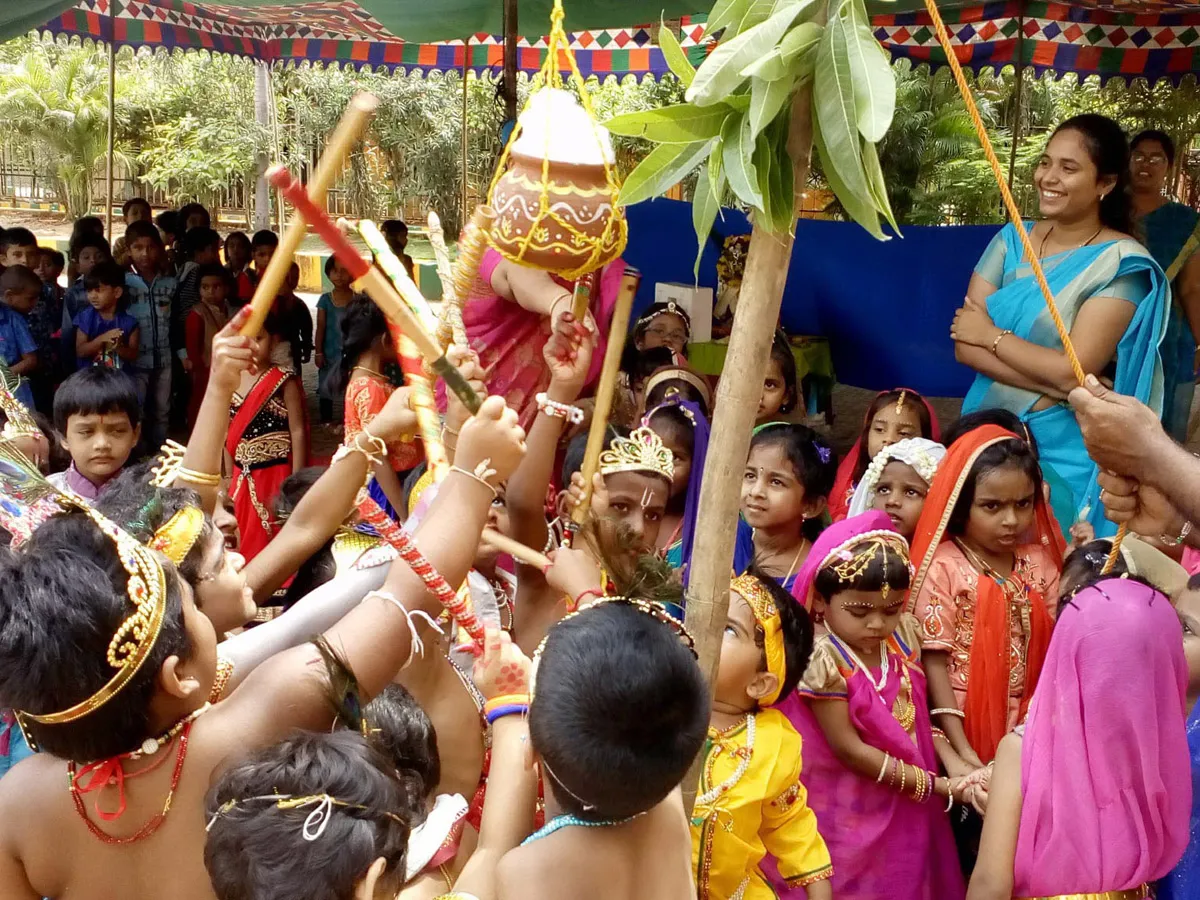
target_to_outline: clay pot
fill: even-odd
[[[511,155],[512,165],[496,185],[491,204],[496,212],[496,220],[490,235],[492,246],[513,262],[546,270],[570,279],[578,278],[618,258],[626,245],[627,229],[623,211],[613,208],[613,197],[605,178],[603,165],[581,165],[549,161],[548,212],[540,215],[543,161],[514,151]],[[606,240],[603,232],[610,219],[615,219]],[[593,258],[593,253],[603,240],[599,253]]]

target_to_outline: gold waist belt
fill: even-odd
[[[1098,893],[1081,893],[1058,895],[1042,898],[1022,898],[1022,900],[1146,900],[1149,896],[1149,885],[1144,885],[1138,888],[1126,890],[1120,890]]]

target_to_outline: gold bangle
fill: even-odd
[[[1003,338],[1014,333],[1011,329],[1006,329],[997,336],[991,346],[990,351],[993,355],[998,355],[998,347]]]
[[[947,715],[961,719],[965,719],[965,713],[957,708],[936,708],[930,711],[930,716]]]
[[[201,472],[180,466],[176,471],[177,478],[185,480],[201,486],[214,487],[219,485],[222,479],[220,474],[207,473]]]

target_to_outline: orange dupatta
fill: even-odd
[[[1007,732],[1010,673],[1010,605],[1001,586],[982,572],[977,583],[974,636],[970,648],[970,674],[965,705],[964,732],[973,749],[985,763],[993,760],[998,744]],[[1022,438],[998,426],[986,425],[968,432],[951,446],[932,483],[912,541],[912,558],[918,567],[905,610],[912,613],[938,546],[947,536],[945,531],[969,474],[983,450],[1001,441]],[[1020,710],[1023,718],[1035,689],[1045,659],[1053,624],[1041,592],[1030,589],[1027,596],[1030,628],[1026,657],[1026,675]],[[1065,544],[1042,495],[1036,497],[1034,527],[1036,538],[1060,564]]]

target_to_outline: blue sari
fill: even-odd
[[[1110,371],[1116,392],[1133,396],[1160,414],[1163,406],[1163,366],[1158,351],[1170,317],[1168,292],[1163,272],[1142,246],[1129,238],[1088,246],[1048,257],[1041,262],[1062,318],[1069,330],[1086,301],[1095,296],[1119,297],[1136,305],[1134,316],[1117,346],[1115,373]],[[1031,409],[1042,398],[1038,393],[1004,384],[979,373],[962,405],[963,414],[983,408],[1004,408],[1021,417],[1036,438],[1042,459],[1070,485],[1077,515],[1085,510],[1098,538],[1113,535],[1117,527],[1105,517],[1097,483],[1098,468],[1088,456],[1078,424],[1068,404],[1061,403],[1036,412]],[[976,267],[976,273],[998,289],[987,300],[989,312],[996,326],[1032,343],[1060,350],[1062,346],[1029,265],[1024,261],[1019,236],[1011,223],[996,236]],[[1065,531],[1074,523],[1059,521]]]
[[[1185,442],[1195,386],[1194,375],[1196,344],[1192,331],[1180,303],[1176,301],[1170,304],[1171,314],[1161,349],[1164,373],[1164,390],[1163,419],[1164,428],[1178,441]],[[1200,214],[1180,203],[1169,202],[1141,218],[1139,222],[1145,245],[1164,272],[1170,269],[1200,222]]]
[[[1192,766],[1193,798],[1190,833],[1191,839],[1182,859],[1169,875],[1157,884],[1157,900],[1194,900],[1200,896],[1200,703],[1196,703],[1188,719],[1187,734]]]

